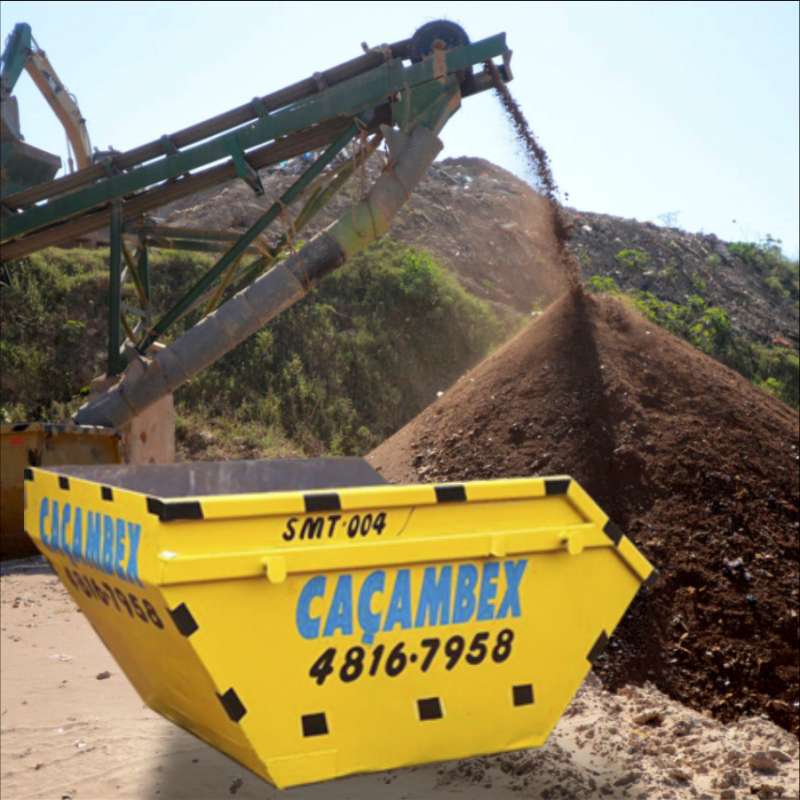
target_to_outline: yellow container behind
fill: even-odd
[[[390,486],[359,459],[35,469],[26,472],[26,528],[135,687],[151,707],[280,788],[353,774],[542,745],[642,584],[654,578],[652,567],[573,479],[562,477],[418,486]]]
[[[24,469],[31,466],[55,466],[69,464],[113,464],[122,462],[121,436],[117,429],[83,425],[38,423],[17,423],[0,426],[0,559],[19,558],[38,554],[37,548],[25,532],[23,523]]]

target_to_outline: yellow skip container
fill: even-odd
[[[390,486],[360,458],[27,469],[25,526],[136,689],[151,707],[280,788],[352,774],[542,745],[641,585],[655,578],[652,567],[573,479],[558,477],[435,485]]]

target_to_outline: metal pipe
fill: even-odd
[[[418,124],[409,136],[388,129],[384,131],[389,141],[393,160],[390,168],[379,178],[367,197],[359,203],[353,214],[337,222],[316,236],[300,250],[283,261],[152,358],[139,355],[116,386],[83,406],[73,418],[80,424],[99,424],[121,427],[166,395],[172,392],[231,350],[309,292],[319,280],[345,263],[348,258],[374,241],[387,230],[391,219],[404,203],[443,147],[436,134]],[[457,102],[441,112],[448,117],[457,108]],[[431,126],[438,132],[442,123]]]

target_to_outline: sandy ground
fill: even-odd
[[[727,726],[679,705],[652,688],[625,687],[612,696],[592,677],[585,683],[543,749],[348,778],[332,783],[280,792],[146,708],[42,558],[5,562],[0,569],[2,616],[1,698],[2,732],[0,743],[2,798],[46,798],[84,800],[106,798],[169,800],[175,798],[312,798],[365,800],[376,797],[403,800],[434,797],[485,798],[531,797],[536,798],[798,798],[798,739],[763,718],[745,719]]]

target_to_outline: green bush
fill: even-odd
[[[309,295],[176,392],[179,438],[187,439],[207,426],[237,440],[229,451],[241,455],[248,446],[261,451],[274,445],[282,452],[362,454],[404,424],[513,331],[497,319],[488,304],[471,296],[425,252],[384,238],[328,277]],[[2,380],[0,404],[6,419],[63,420],[85,400],[82,394],[92,377],[105,369],[107,330],[107,253],[51,250],[38,254],[19,267],[16,289],[2,298]],[[210,257],[176,251],[160,251],[150,256],[154,307],[164,309],[177,302],[213,262]],[[198,309],[176,324],[164,341],[176,338],[201,316]]]
[[[309,297],[294,306],[184,387],[177,396],[182,409],[204,407],[212,417],[234,408],[242,419],[256,417],[265,424],[280,425],[288,437],[309,453],[349,454],[365,452],[416,415],[510,332],[499,323],[487,304],[470,296],[425,252],[385,239],[354,258],[351,263],[325,279]]]
[[[619,287],[612,277],[593,275],[588,279],[586,284],[590,291],[600,294],[612,294],[616,295],[620,293]]]
[[[643,273],[646,269],[650,260],[649,256],[645,253],[636,250],[628,249],[619,252],[615,257],[625,268],[634,273]]]
[[[729,244],[729,250],[740,257],[749,266],[764,276],[764,281],[771,292],[784,299],[797,301],[800,296],[800,273],[797,260],[791,260],[782,253],[782,242],[768,234],[764,239],[757,243],[749,242],[741,242]]]
[[[723,308],[709,306],[703,298],[692,294],[683,305],[660,300],[649,291],[633,290],[626,295],[645,316],[674,334],[689,341],[699,349],[730,367],[795,409],[800,408],[799,386],[800,382],[800,358],[797,352],[783,347],[760,345],[732,333],[727,312]],[[598,293],[609,292],[609,279],[594,276],[587,282],[588,288]]]

